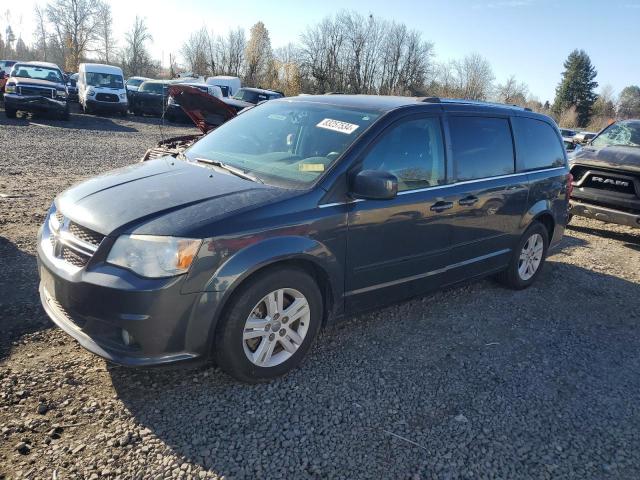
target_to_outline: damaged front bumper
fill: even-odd
[[[32,112],[40,112],[44,111],[62,113],[66,111],[68,107],[66,100],[61,100],[34,95],[30,96],[14,94],[9,94],[5,93],[4,98],[5,108],[10,108],[16,110]]]

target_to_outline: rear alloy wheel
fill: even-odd
[[[498,275],[498,279],[507,286],[514,289],[522,289],[526,288],[532,284],[541,272],[546,257],[548,245],[548,232],[545,226],[538,222],[534,222],[526,231],[521,238],[508,266],[509,267]]]
[[[251,383],[267,380],[284,374],[298,365],[310,347],[320,328],[322,319],[323,303],[320,291],[314,279],[301,269],[284,267],[271,269],[257,275],[243,284],[233,296],[223,316],[219,321],[215,339],[215,355],[218,365],[227,373],[239,380]]]

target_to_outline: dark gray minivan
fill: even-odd
[[[549,247],[560,242],[566,223],[571,182],[561,136],[553,120],[522,108],[434,98],[330,95],[278,99],[253,107],[209,133],[182,153],[132,165],[94,178],[68,189],[56,198],[39,233],[38,250],[41,300],[51,319],[90,351],[120,364],[138,366],[211,358],[230,374],[244,381],[260,381],[285,373],[299,363],[320,329],[334,319],[471,279],[495,274],[508,286],[519,289],[529,286],[539,275]]]

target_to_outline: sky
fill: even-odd
[[[106,0],[112,5],[115,38],[123,38],[137,15],[145,17],[153,38],[149,46],[153,55],[167,65],[169,53],[178,53],[189,34],[205,25],[217,34],[224,34],[230,29],[240,26],[247,30],[258,21],[263,21],[269,31],[273,48],[298,41],[305,28],[342,9],[352,10],[403,23],[421,32],[424,39],[434,43],[437,63],[459,58],[473,52],[479,53],[491,63],[497,82],[502,82],[511,75],[528,84],[531,93],[543,101],[552,101],[567,56],[574,48],[585,49],[598,72],[597,80],[601,86],[611,85],[617,94],[627,85],[640,84],[640,0],[561,0],[336,0],[309,1],[297,0],[224,2],[216,0]],[[7,3],[14,33],[19,34],[29,43],[32,39],[34,28],[33,11],[35,4],[44,5],[46,0],[21,0]],[[6,9],[0,5],[0,31],[4,32],[6,24]]]

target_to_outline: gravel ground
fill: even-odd
[[[76,114],[70,123],[41,118],[6,120],[0,111],[0,410],[0,478],[249,478],[383,478],[420,479],[443,478],[589,478],[640,479],[640,231],[577,218],[558,251],[551,256],[538,283],[523,293],[506,290],[489,280],[431,295],[351,319],[323,331],[302,368],[270,384],[251,386],[236,383],[213,367],[134,370],[116,367],[88,353],[50,323],[38,303],[35,253],[35,234],[55,193],[84,178],[136,161],[160,136],[153,119],[90,117]],[[164,134],[187,133],[191,128],[171,126]]]

